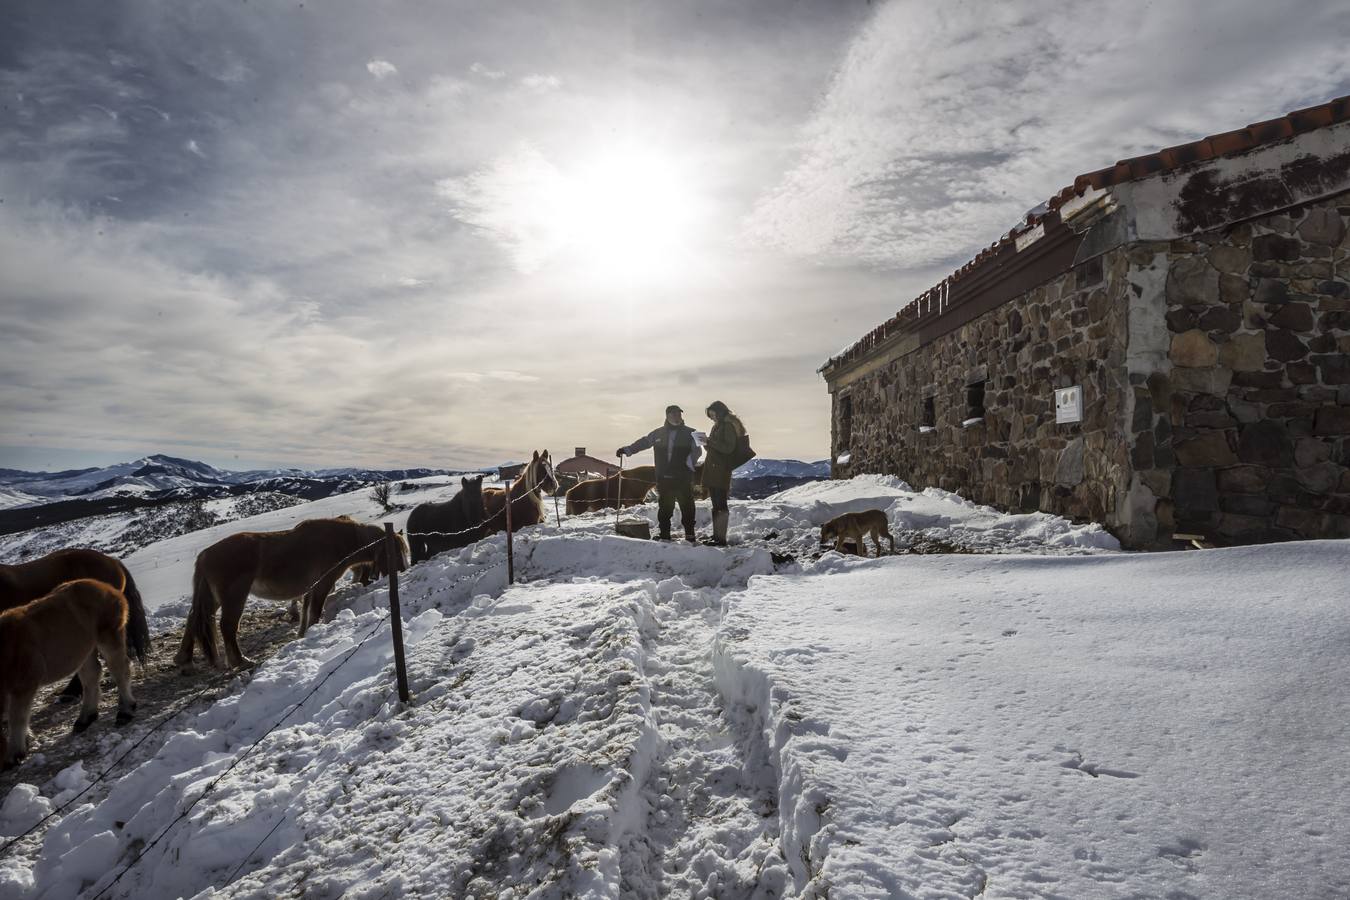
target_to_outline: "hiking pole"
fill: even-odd
[[[624,454],[619,454],[619,468],[616,486],[616,529],[617,529],[622,507],[622,481],[624,462]]]
[[[555,502],[555,520],[559,528],[561,527],[558,495],[555,492],[554,496]]]

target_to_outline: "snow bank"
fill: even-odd
[[[387,622],[379,612],[343,613],[309,640],[290,645],[240,692],[208,710],[146,763],[121,780],[102,803],[67,816],[47,834],[37,871],[38,897],[67,897],[106,886],[124,853],[152,840],[227,766],[238,764],[109,894],[122,897],[210,895],[235,877],[230,896],[337,895],[358,886],[357,895],[469,896],[489,885],[546,883],[569,895],[617,896],[618,854],[634,784],[642,779],[654,736],[647,720],[648,690],[641,676],[641,630],[650,622],[655,586],[651,581],[614,588],[583,584],[516,587],[495,600],[482,596],[450,620],[428,609],[408,623],[410,681],[417,702],[405,710],[394,696]],[[343,669],[268,737],[262,733],[338,664],[362,636],[373,633]]]
[[[1120,550],[1119,542],[1097,523],[1077,524],[1047,513],[1009,514],[973,502],[945,490],[930,488],[917,492],[895,476],[863,475],[847,480],[815,482],[794,487],[758,502],[733,504],[733,532],[754,535],[771,532],[796,532],[806,539],[795,542],[797,552],[807,552],[811,545],[809,532],[841,514],[878,509],[887,512],[893,534],[912,532],[974,552],[1039,552],[1069,550]]]
[[[933,556],[844,563],[828,576],[763,576],[732,596],[714,651],[720,686],[743,721],[758,732],[779,773],[784,848],[799,889],[812,896],[1166,896],[1323,897],[1350,893],[1345,837],[1350,826],[1350,776],[1341,763],[1350,733],[1340,709],[1350,674],[1350,610],[1343,598],[1350,543],[1324,542],[1164,555],[1064,557]]]

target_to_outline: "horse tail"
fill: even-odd
[[[193,593],[190,616],[195,638],[200,645],[207,660],[213,666],[218,664],[219,655],[213,623],[214,607],[211,585],[199,559],[194,569],[193,584]]]
[[[410,563],[417,563],[430,557],[426,552],[426,543],[420,532],[423,527],[422,519],[423,505],[419,505],[414,508],[405,524],[405,532],[410,553]]]
[[[128,568],[122,564],[125,582],[124,592],[128,605],[128,618],[126,626],[126,637],[128,648],[133,651],[138,661],[144,666],[150,647],[150,634],[142,597]]]

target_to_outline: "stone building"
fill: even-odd
[[[1219,544],[1350,535],[1350,96],[1279,118],[1126,161],[1078,178],[1007,235],[821,368],[832,397],[832,456],[836,478],[863,472],[896,473],[916,486],[938,486],[1010,511],[1040,510],[1105,524],[1129,547],[1172,547],[1175,534],[1200,534]]]

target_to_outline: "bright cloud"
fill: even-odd
[[[506,73],[502,71],[493,69],[480,62],[473,62],[469,68],[469,72],[476,76],[491,80],[498,80],[504,78]]]
[[[539,92],[546,92],[559,89],[562,83],[558,76],[549,74],[533,74],[523,77],[520,81],[521,85],[528,90]]]
[[[391,63],[386,60],[380,59],[373,59],[366,64],[367,71],[378,80],[398,74],[398,69]]]

